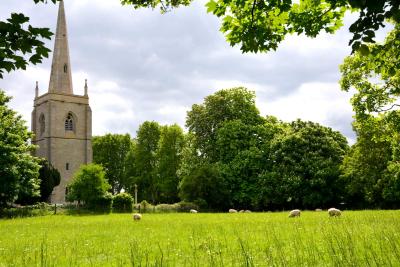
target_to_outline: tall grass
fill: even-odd
[[[329,218],[326,212],[303,212],[300,218],[287,218],[287,213],[185,214],[178,213],[166,214],[144,214],[141,221],[135,222],[129,214],[118,214],[91,216],[70,216],[60,215],[8,220],[0,220],[0,266],[400,266],[400,211],[347,211],[339,218]]]

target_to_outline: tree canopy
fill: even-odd
[[[0,89],[0,208],[5,207],[7,203],[13,203],[16,199],[18,195],[31,196],[39,196],[39,184],[38,175],[39,167],[39,159],[30,155],[30,153],[35,147],[29,143],[32,136],[25,125],[25,121],[14,111],[7,106],[11,98],[6,96],[4,92]]]
[[[343,18],[346,11],[355,11],[359,12],[359,17],[348,29],[354,35],[349,43],[352,47],[353,51],[366,48],[365,43],[373,43],[376,31],[383,27],[385,19],[390,19],[396,22],[400,22],[400,0],[376,0],[372,1],[358,0],[303,0],[299,1],[287,0],[274,0],[270,1],[256,0],[209,0],[206,5],[209,12],[222,19],[222,24],[220,30],[232,46],[239,45],[242,52],[262,52],[275,50],[288,34],[304,34],[310,37],[315,37],[322,31],[333,33],[343,25]],[[177,7],[189,5],[192,1],[188,0],[121,0],[121,4],[129,4],[137,8],[143,7],[160,8],[163,13]]]

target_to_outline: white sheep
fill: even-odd
[[[335,216],[341,216],[341,211],[339,209],[333,208],[332,208],[328,209],[328,211],[329,216],[332,216],[330,217]]]
[[[251,213],[251,211],[250,210],[246,210],[243,212],[247,213]]]
[[[317,212],[321,212],[323,210],[319,208],[318,208],[314,210]]]
[[[237,213],[237,210],[233,209],[229,209],[229,213]]]
[[[289,217],[300,217],[300,215],[301,211],[298,209],[297,209],[290,211],[288,218]]]
[[[188,212],[193,213],[198,213],[198,211],[194,209],[190,209],[190,211]]]
[[[137,214],[133,214],[133,219],[136,221],[141,220],[142,216],[141,214],[135,213]]]

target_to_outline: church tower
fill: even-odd
[[[59,1],[59,7],[50,79],[48,92],[39,96],[38,84],[36,83],[34,104],[34,108],[32,114],[32,130],[35,135],[33,143],[38,146],[35,155],[39,157],[45,158],[61,173],[61,181],[59,186],[55,187],[50,198],[52,203],[64,203],[67,185],[81,165],[91,163],[92,159],[91,128],[92,122],[89,102],[87,82],[85,80],[84,95],[74,95],[73,90],[71,74],[71,67],[69,54],[67,28],[63,1]]]

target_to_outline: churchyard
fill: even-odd
[[[119,214],[83,216],[52,215],[18,219],[0,219],[0,266],[400,266],[400,210],[390,211],[377,210],[375,211],[344,211],[341,217],[329,217],[327,212],[304,211],[298,218],[288,218],[288,212],[240,213],[200,213],[196,214],[182,213],[144,214],[141,221],[133,221],[131,213]]]

